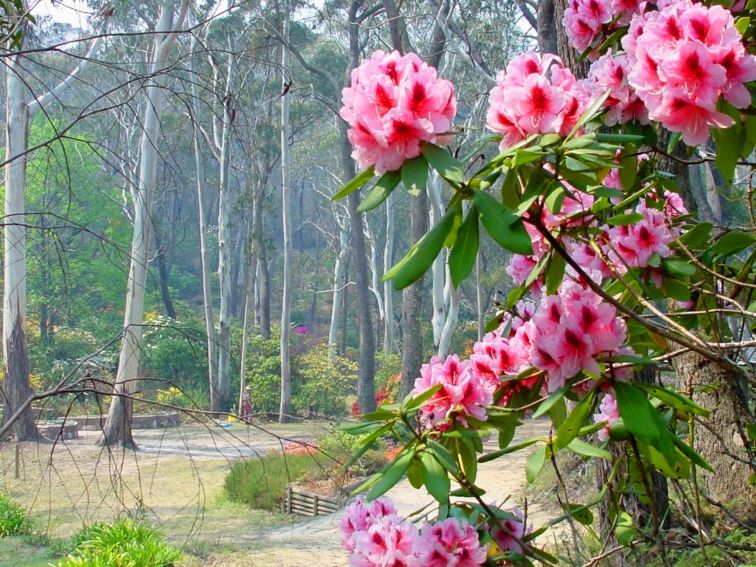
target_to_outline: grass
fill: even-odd
[[[97,524],[85,527],[73,538],[75,550],[59,563],[57,567],[108,567],[112,566],[125,567],[164,567],[174,565],[183,555],[177,547],[165,543],[161,534],[153,528],[140,521],[125,518],[110,524]]]
[[[25,509],[6,495],[0,492],[0,537],[28,534],[31,530],[32,524],[28,514]]]
[[[255,509],[274,511],[279,510],[286,493],[286,488],[289,483],[305,477],[316,478],[323,475],[323,467],[329,466],[328,458],[314,454],[296,454],[282,455],[278,453],[269,453],[263,457],[234,463],[224,483],[224,490],[230,500],[244,503]]]

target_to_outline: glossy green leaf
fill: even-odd
[[[420,157],[405,161],[401,169],[401,179],[406,190],[412,195],[416,195],[425,190],[427,182],[428,172],[428,165],[425,159],[421,155]]]
[[[438,501],[442,503],[448,502],[450,489],[450,481],[446,470],[434,455],[426,451],[420,454],[420,458],[422,463],[423,468],[422,473],[423,481],[429,493]]]
[[[721,256],[728,256],[739,252],[751,246],[756,242],[756,238],[751,234],[743,232],[731,231],[719,238],[711,248],[712,252]]]
[[[687,277],[695,274],[696,268],[690,263],[686,261],[672,258],[668,258],[661,261],[666,273],[674,276]]]
[[[454,287],[458,288],[463,281],[467,278],[474,268],[477,257],[479,246],[479,232],[477,207],[473,204],[469,209],[465,219],[458,231],[455,243],[449,255],[449,269]]]
[[[577,453],[585,456],[594,457],[610,460],[612,455],[606,450],[588,443],[587,443],[576,437],[567,446],[567,448]]]
[[[400,455],[380,473],[377,481],[370,489],[367,496],[367,500],[373,500],[382,495],[398,483],[410,466],[414,453],[411,451],[406,451]]]
[[[403,405],[403,407],[406,411],[410,411],[420,407],[432,397],[435,393],[439,391],[442,386],[441,384],[437,384],[414,397],[408,396]]]
[[[577,436],[581,428],[588,418],[593,408],[596,393],[594,389],[578,403],[564,422],[558,429],[555,443],[558,448],[564,448]]]
[[[435,455],[438,460],[444,467],[449,472],[454,475],[458,474],[459,470],[453,457],[447,449],[437,442],[429,439],[428,444],[429,450]]]
[[[701,222],[696,224],[689,230],[680,237],[680,242],[684,243],[686,246],[695,249],[700,249],[708,246],[711,237],[711,233],[713,229],[713,225],[710,223]]]
[[[644,390],[654,397],[661,401],[667,405],[676,409],[684,413],[699,415],[707,418],[710,414],[709,410],[699,405],[692,400],[672,390],[653,384],[639,383],[637,382],[633,384],[639,388]]]
[[[637,223],[645,219],[641,213],[624,213],[612,217],[607,220],[607,224],[612,226],[616,226],[629,225]]]
[[[560,286],[564,278],[566,263],[564,258],[558,252],[554,251],[551,255],[545,277],[546,291],[547,295],[552,295],[556,293]]]
[[[515,452],[528,447],[543,440],[542,438],[536,437],[527,440],[516,445],[506,447],[502,449],[485,454],[478,459],[478,463],[485,463],[510,453]]]
[[[670,434],[657,409],[653,407],[645,395],[640,390],[633,386],[619,381],[615,381],[614,388],[620,413],[624,423],[630,433],[652,446],[657,447],[663,455],[670,456],[674,454],[674,445]]]
[[[399,171],[386,171],[379,179],[370,191],[361,202],[358,208],[358,212],[365,212],[377,207],[384,202],[397,186],[401,179],[401,175]]]
[[[737,161],[740,155],[740,127],[737,123],[731,127],[724,129],[716,129],[712,130],[712,136],[717,144],[715,161],[726,182],[730,184],[733,178]]]
[[[446,150],[436,145],[422,141],[421,145],[422,153],[428,164],[432,167],[444,178],[452,182],[461,183],[464,181],[464,170],[463,165]]]
[[[532,255],[532,242],[521,220],[514,215],[495,199],[483,191],[475,191],[474,196],[475,203],[480,214],[480,218],[488,234],[502,247],[517,254]]]
[[[527,482],[532,484],[535,480],[542,469],[545,463],[547,455],[548,446],[546,445],[540,447],[533,453],[530,456],[527,460],[525,469]]]
[[[562,399],[569,388],[569,385],[566,385],[561,388],[551,393],[538,407],[533,414],[533,419],[536,419],[544,415],[561,399]]]
[[[457,446],[462,467],[464,474],[468,481],[474,484],[476,480],[478,467],[477,454],[471,442],[463,439],[459,441]]]
[[[632,517],[626,511],[620,511],[617,518],[615,530],[615,533],[617,540],[620,545],[627,546],[632,543],[636,536],[636,531],[634,526]]]
[[[332,198],[333,201],[339,200],[354,192],[370,180],[374,175],[374,170],[372,166],[357,175],[351,180],[344,185],[342,189],[335,194]]]
[[[416,243],[400,261],[382,276],[384,281],[393,280],[395,289],[402,289],[408,286],[421,277],[431,265],[443,247],[444,242],[454,226],[455,218],[459,213],[459,208],[450,208],[438,223]]]

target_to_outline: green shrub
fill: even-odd
[[[279,411],[280,399],[280,366],[279,339],[272,334],[268,340],[260,336],[250,336],[247,349],[246,378],[246,383],[250,388],[250,399],[254,412],[268,412],[273,413]]]
[[[347,397],[354,392],[357,379],[357,364],[346,358],[337,356],[333,360],[329,360],[328,353],[328,345],[320,344],[295,359],[293,365],[294,385],[292,399],[292,405],[295,411],[312,415],[318,415],[329,417],[341,416],[347,414]]]
[[[28,514],[25,509],[4,494],[0,493],[0,537],[18,535],[22,535],[30,533],[32,525]]]
[[[341,431],[335,430],[330,432],[320,440],[319,447],[324,453],[346,464],[364,443],[365,435],[360,436],[350,435]],[[386,443],[379,438],[373,444],[371,448],[367,451],[354,463],[349,468],[350,475],[367,476],[380,470],[389,462],[386,453]]]
[[[161,535],[153,528],[141,522],[126,518],[110,524],[97,524],[85,527],[73,538],[75,549],[71,554],[58,563],[58,567],[164,567],[174,565],[181,557],[181,551],[177,548],[165,543]]]
[[[146,389],[153,391],[175,385],[181,388],[198,388],[207,384],[207,346],[203,323],[198,320],[184,320],[180,323],[160,317],[149,321],[150,326],[146,328],[144,336],[143,357],[144,368],[153,380],[145,382]]]
[[[244,503],[253,508],[274,511],[278,511],[285,497],[287,484],[306,477],[311,478],[323,477],[325,469],[333,464],[330,460],[314,451],[312,454],[302,453],[289,454],[271,453],[261,457],[234,463],[224,482],[224,490],[230,500]]]

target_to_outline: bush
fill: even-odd
[[[4,494],[0,493],[0,537],[18,535],[22,535],[30,533],[32,525],[28,514],[25,509]]]
[[[258,336],[250,336],[247,351],[246,376],[246,383],[250,388],[250,399],[254,412],[278,412],[280,403],[280,366],[279,339],[272,336],[268,339]]]
[[[224,482],[224,491],[230,500],[244,503],[255,509],[278,511],[285,497],[287,484],[306,477],[311,478],[323,475],[325,468],[331,465],[331,460],[313,450],[313,454],[289,454],[271,453],[259,458],[236,462],[232,467]]]
[[[337,356],[333,360],[329,360],[328,353],[328,345],[320,344],[297,358],[293,363],[294,371],[294,391],[292,397],[292,406],[297,412],[328,417],[341,416],[347,413],[347,397],[354,392],[357,376],[357,364],[346,358]]]
[[[319,447],[324,453],[346,464],[360,448],[368,434],[359,436],[351,435],[342,431],[334,430],[320,440]],[[367,476],[381,470],[389,461],[386,451],[386,443],[379,438],[372,445],[358,460],[349,467],[348,474],[356,476]]]
[[[207,385],[207,346],[203,323],[198,320],[183,321],[180,323],[159,317],[148,322],[155,327],[149,327],[145,330],[143,350],[144,354],[143,366],[146,372],[155,380],[162,380],[170,384],[185,388],[198,388]],[[148,390],[153,390],[162,385],[154,381],[148,381],[145,385]]]
[[[58,564],[58,567],[162,567],[174,565],[181,557],[181,551],[177,548],[165,543],[161,535],[153,528],[141,522],[126,518],[110,524],[97,524],[83,528],[74,538],[75,550]]]

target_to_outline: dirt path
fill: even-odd
[[[233,563],[239,565],[302,567],[341,567],[346,565],[346,557],[340,547],[338,526],[343,512],[334,515],[302,522],[264,534],[257,543],[259,550],[251,563]],[[524,472],[528,451],[521,451],[481,465],[478,472],[478,484],[486,490],[488,498],[497,502],[507,498],[514,505],[522,504],[519,497],[525,482]],[[405,479],[387,493],[396,505],[400,515],[408,515],[433,501],[423,490],[416,490]],[[548,434],[549,423],[545,421],[529,421],[519,429],[513,444],[529,437]],[[550,518],[537,506],[528,510],[529,524],[540,525]],[[487,450],[498,449],[494,441],[484,444]]]

